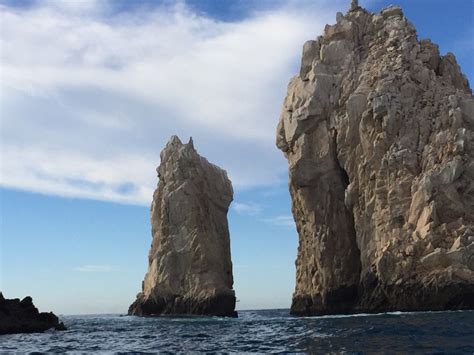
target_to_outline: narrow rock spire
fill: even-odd
[[[350,11],[354,11],[355,10],[359,7],[358,0],[352,0],[351,2]]]
[[[228,208],[233,198],[233,191],[231,183],[224,170],[210,163],[195,151],[191,137],[188,144],[182,144],[177,136],[173,136],[160,154],[161,163],[157,170],[160,178],[151,207],[152,243],[149,255],[149,267],[142,286],[142,291],[129,309],[130,315],[189,314],[225,316],[236,316],[235,307],[236,300],[233,285],[232,267],[230,249],[230,239],[227,218]]]

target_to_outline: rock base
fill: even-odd
[[[144,299],[140,296],[129,308],[128,315],[147,316],[170,315],[196,315],[211,316],[234,317],[238,317],[235,307],[236,300],[235,296],[229,295],[220,295],[204,299],[183,298],[178,296],[161,297]]]
[[[324,295],[324,301],[321,296],[313,298],[308,296],[305,297],[299,296],[293,298],[290,313],[293,315],[306,316],[336,314],[347,314],[354,313],[354,309],[357,299],[358,290],[354,285],[349,287],[342,287],[336,290],[329,292]]]
[[[33,303],[31,297],[26,297],[22,300],[18,299],[5,299],[0,292],[0,334],[32,333],[43,332],[49,329],[66,330],[66,328],[63,323],[59,321],[58,317],[52,313],[40,313]]]
[[[402,285],[380,285],[375,280],[370,287],[360,286],[358,290],[347,288],[328,294],[323,305],[321,298],[299,297],[293,298],[290,314],[301,316],[316,316],[334,314],[373,313],[396,311],[408,312],[423,311],[468,310],[474,309],[474,284],[464,283],[448,283],[440,285],[407,282]]]

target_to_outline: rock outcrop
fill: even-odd
[[[299,236],[296,284],[291,311],[301,315],[398,310],[434,310],[474,308],[474,100],[468,82],[459,67],[453,54],[440,55],[437,45],[428,40],[418,40],[415,28],[404,16],[400,7],[389,7],[376,14],[366,11],[354,0],[347,14],[337,13],[337,24],[325,28],[324,35],[304,44],[300,73],[290,81],[277,130],[277,145],[289,161],[289,186],[292,199],[292,209]]]
[[[194,148],[192,140],[187,144],[182,144],[178,137],[173,136],[161,153],[161,163],[157,170],[159,182],[154,194],[151,209],[152,241],[149,257],[149,268],[142,285],[142,292],[137,295],[137,300],[129,307],[129,315],[187,314],[225,316],[237,316],[235,309],[236,298],[233,289],[233,280],[227,214],[229,206],[233,198],[233,189],[225,171],[209,162],[198,154]]]
[[[33,303],[31,297],[26,297],[22,300],[18,299],[5,299],[2,293],[0,293],[0,334],[30,333],[43,332],[49,329],[66,330],[66,329],[63,323],[59,321],[58,317],[52,313],[40,313]]]

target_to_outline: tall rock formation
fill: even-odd
[[[154,193],[151,208],[152,242],[149,254],[149,267],[142,285],[142,291],[129,309],[130,315],[191,314],[225,316],[237,316],[235,309],[236,298],[233,289],[233,280],[227,214],[229,206],[233,198],[233,189],[225,171],[210,163],[196,152],[191,138],[188,144],[182,144],[178,137],[173,136],[161,153],[161,163],[157,170],[159,179],[158,186]]]
[[[325,28],[324,35],[304,44],[300,73],[290,81],[277,130],[277,145],[289,161],[289,182],[293,213],[299,235],[296,284],[291,312],[306,315],[365,311],[466,309],[474,306],[474,100],[467,81],[451,53],[441,57],[437,45],[427,40],[418,40],[415,28],[404,16],[400,7],[389,7],[376,14],[366,11],[354,0],[347,15],[337,13],[337,24]]]

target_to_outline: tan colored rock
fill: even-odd
[[[227,214],[229,206],[233,198],[233,189],[225,171],[209,162],[198,154],[194,148],[192,140],[187,144],[182,144],[178,137],[173,136],[161,153],[161,163],[157,170],[160,179],[151,204],[152,243],[149,255],[149,268],[142,285],[142,292],[137,295],[137,299],[129,308],[130,315],[187,314],[227,316],[237,316],[235,309],[236,300],[234,291]]]
[[[277,131],[277,147],[284,152],[289,164],[289,182],[293,213],[299,235],[296,284],[292,307],[293,314],[317,314],[366,311],[474,308],[474,243],[472,235],[474,228],[474,98],[453,54],[440,55],[438,46],[427,40],[418,41],[415,29],[405,17],[400,7],[389,7],[376,14],[365,11],[354,0],[347,15],[337,14],[337,24],[325,28],[324,35],[305,44],[300,75],[290,80]]]

